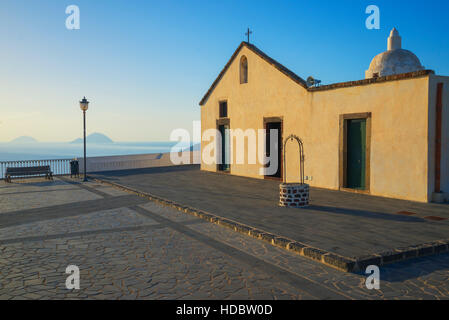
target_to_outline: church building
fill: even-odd
[[[362,80],[320,85],[312,77],[306,81],[248,42],[241,43],[200,102],[202,132],[212,129],[217,130],[215,155],[216,163],[204,161],[204,152],[210,141],[202,141],[203,155],[201,165],[202,170],[255,178],[294,182],[299,181],[299,160],[298,146],[293,143],[284,146],[284,139],[292,134],[302,139],[304,151],[304,173],[306,181],[310,186],[422,202],[441,202],[449,200],[449,77],[436,75],[434,71],[425,69],[416,55],[402,48],[401,38],[397,30],[393,29],[390,34],[386,51],[374,57]],[[278,132],[277,148],[280,166],[276,172],[261,174],[266,166],[262,163],[249,163],[247,154],[243,163],[236,161],[236,144],[227,133],[228,129],[255,130],[266,129],[265,141],[259,142],[254,147],[269,157],[270,129]],[[252,150],[254,146],[248,148],[248,138],[245,145],[245,152]]]

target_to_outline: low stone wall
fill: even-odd
[[[170,158],[170,153],[157,153],[153,154],[125,155],[115,156],[93,157],[86,157],[87,167],[87,173],[110,171],[123,170],[147,168],[152,167],[161,167],[177,165],[180,164],[173,164]],[[192,152],[185,152],[189,154],[189,159],[190,163],[183,163],[186,164],[200,164],[201,151],[194,151]],[[84,172],[84,165],[83,158],[79,158],[80,172]]]
[[[280,199],[279,206],[284,207],[304,207],[309,205],[309,184],[283,183],[280,186]]]

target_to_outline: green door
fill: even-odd
[[[353,119],[347,121],[347,188],[358,189],[366,189],[366,119]]]

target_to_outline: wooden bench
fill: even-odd
[[[11,178],[14,177],[41,176],[45,175],[45,178],[51,180],[53,179],[52,173],[49,165],[45,166],[23,167],[9,167],[6,169],[5,178],[5,182],[11,182]]]

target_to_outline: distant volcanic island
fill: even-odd
[[[110,144],[115,142],[105,135],[101,133],[92,133],[86,137],[86,141],[89,143],[100,144]],[[82,138],[78,138],[74,140],[69,143],[75,144],[79,144],[83,143],[83,139]]]
[[[38,141],[32,137],[28,136],[20,136],[10,141],[10,143],[18,143],[16,144],[23,143],[35,143]]]

